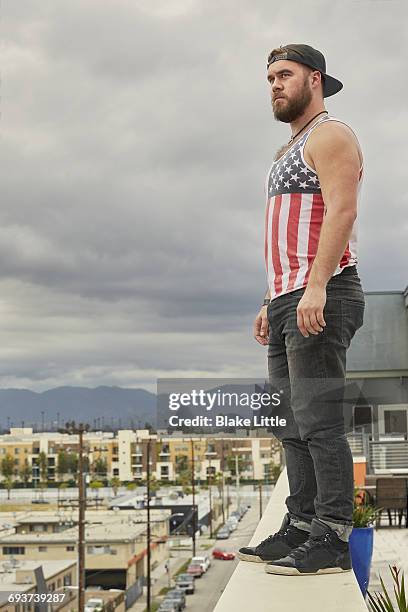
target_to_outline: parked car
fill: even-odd
[[[194,576],[195,578],[199,578],[203,575],[204,571],[201,565],[197,564],[197,565],[190,564],[187,569],[187,573],[190,575]]]
[[[204,556],[197,556],[192,558],[191,563],[193,565],[200,565],[205,573],[209,568],[211,564],[211,560],[209,559],[211,558],[206,555],[202,555]]]
[[[215,548],[212,554],[215,559],[226,560],[234,560],[235,558],[235,553],[223,550],[224,549]]]
[[[216,539],[218,540],[223,539],[228,539],[230,534],[230,530],[228,526],[225,525],[219,529],[216,535]]]
[[[240,513],[241,512],[235,511],[231,513],[230,517],[235,517],[239,522],[242,518],[242,517]]]
[[[178,612],[180,611],[180,607],[179,603],[175,600],[163,600],[158,609],[158,612]]]
[[[84,608],[85,612],[101,612],[104,608],[104,600],[99,598],[90,598],[86,603]]]
[[[164,600],[173,600],[178,602],[180,607],[180,611],[186,607],[186,596],[183,590],[179,589],[174,589],[167,592]]]
[[[176,588],[180,588],[181,589],[187,594],[194,594],[195,590],[194,579],[194,577],[189,574],[184,573],[178,575],[175,580],[176,586]]]
[[[230,531],[234,531],[237,529],[238,525],[238,521],[233,517],[231,517],[225,523],[230,530]]]

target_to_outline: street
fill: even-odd
[[[187,595],[187,610],[190,612],[212,612],[239,560],[229,561],[225,561],[212,559],[212,564],[210,568],[203,577],[195,580],[195,595]],[[259,511],[258,504],[254,503],[254,499],[252,499],[252,506],[239,523],[236,531],[231,534],[228,540],[222,540],[216,541],[215,546],[230,551],[236,552],[242,546],[246,545],[250,540],[259,520]],[[211,553],[212,549],[208,551]]]

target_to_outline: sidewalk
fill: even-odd
[[[158,595],[163,588],[168,588],[169,584],[169,576],[165,569],[166,562],[170,562],[170,571],[171,587],[175,586],[173,578],[175,574],[185,563],[191,559],[193,553],[189,550],[178,550],[180,556],[175,556],[161,562],[151,573],[152,595],[152,600],[156,599]],[[146,608],[146,588],[144,588],[144,593],[133,605],[129,610],[133,612],[143,612]],[[211,543],[213,545],[215,541],[205,538],[197,538],[197,555],[201,553],[208,554],[208,550],[204,547]]]

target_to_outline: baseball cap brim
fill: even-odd
[[[323,97],[328,97],[333,95],[339,92],[343,87],[343,83],[337,79],[325,73],[321,73],[323,78]]]

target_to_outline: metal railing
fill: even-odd
[[[347,436],[352,452],[353,456],[365,456],[367,463],[367,472],[372,474],[384,472],[401,473],[408,473],[408,440],[403,436],[380,436],[374,439],[370,434],[362,433],[352,433]]]

